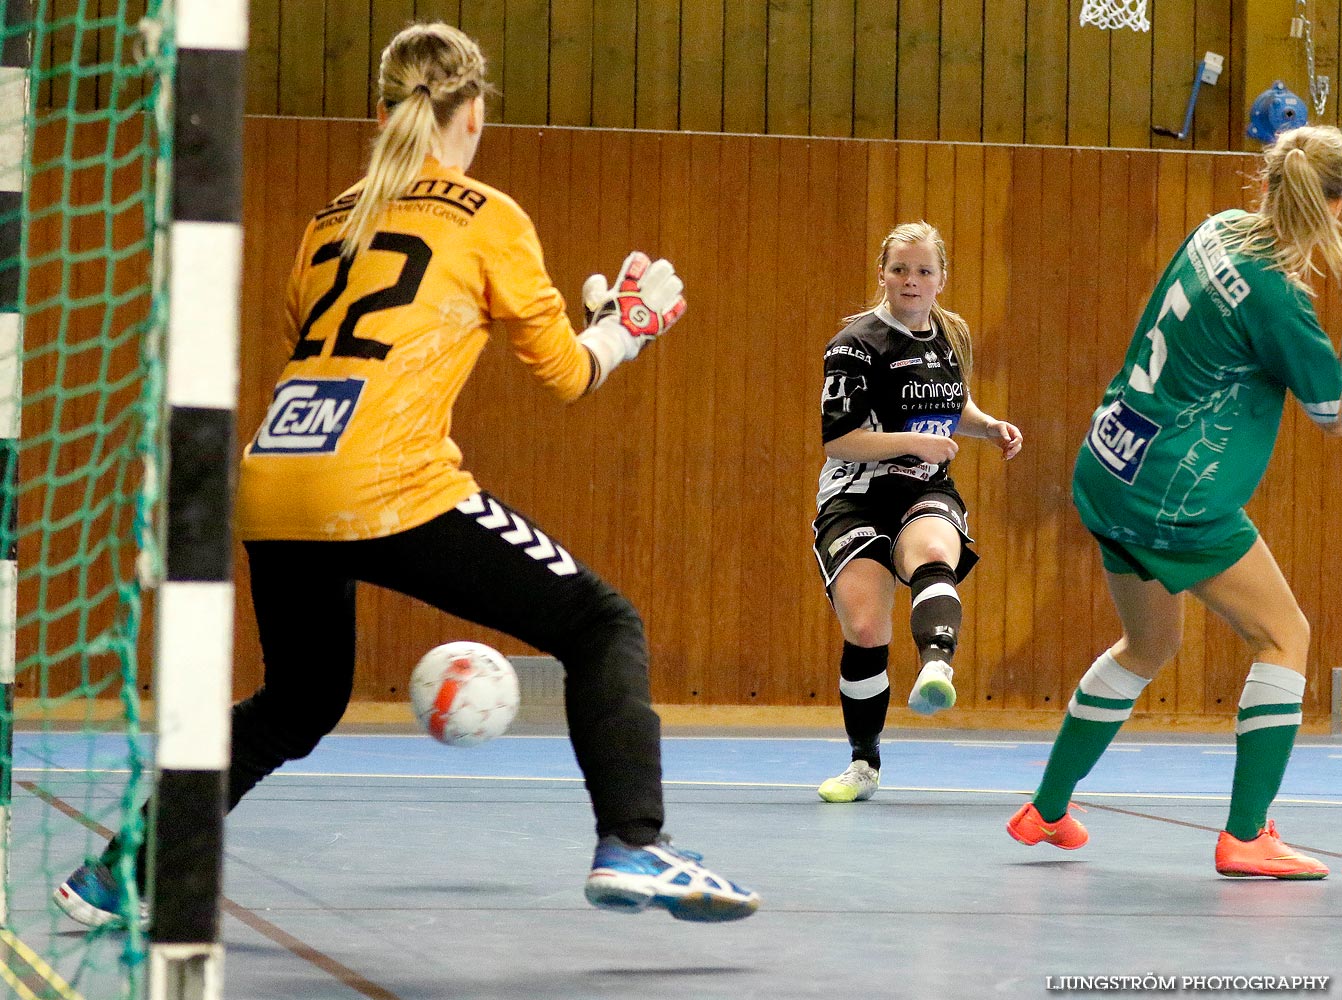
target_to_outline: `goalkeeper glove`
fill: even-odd
[[[686,304],[682,295],[683,283],[670,263],[663,259],[652,262],[642,251],[634,251],[626,258],[613,287],[608,286],[604,275],[594,274],[583,283],[582,296],[588,327],[578,338],[596,359],[598,371],[591,388],[598,387],[618,364],[636,357],[643,347],[670,328],[685,311]]]

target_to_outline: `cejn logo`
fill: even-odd
[[[1105,468],[1123,482],[1130,485],[1134,482],[1151,443],[1162,428],[1127,405],[1121,395],[1107,407],[1096,413],[1086,439],[1088,447]]]
[[[250,449],[252,454],[320,454],[334,452],[356,408],[366,381],[360,378],[339,379],[289,379],[278,385],[265,419]]]

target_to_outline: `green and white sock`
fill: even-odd
[[[1055,741],[1039,788],[1033,800],[1044,822],[1052,822],[1064,816],[1076,785],[1089,773],[1132,712],[1135,701],[1150,681],[1125,669],[1106,651],[1097,658],[1082,678],[1070,702],[1060,731]]]
[[[1236,724],[1237,755],[1226,831],[1241,841],[1253,840],[1266,825],[1268,810],[1280,787],[1302,717],[1302,704],[1306,678],[1296,671],[1278,665],[1256,662],[1251,667],[1240,701]]]

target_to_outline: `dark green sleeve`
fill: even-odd
[[[1240,306],[1249,309],[1246,318],[1250,342],[1263,367],[1292,392],[1312,419],[1320,424],[1337,420],[1342,392],[1342,365],[1328,336],[1320,325],[1314,305],[1307,294],[1278,273],[1265,270],[1254,276],[1252,292]]]

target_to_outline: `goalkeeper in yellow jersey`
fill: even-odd
[[[244,453],[237,502],[237,522],[250,564],[252,597],[265,665],[263,687],[234,707],[229,807],[282,763],[308,755],[347,710],[355,666],[355,590],[360,581],[392,589],[552,653],[566,668],[566,710],[572,743],[593,804],[598,841],[585,895],[595,906],[632,913],[655,905],[686,921],[721,921],[748,917],[759,905],[758,895],[712,872],[664,838],[659,719],[650,705],[647,646],[640,617],[630,603],[537,526],[477,486],[450,436],[452,410],[496,320],[506,329],[514,353],[560,398],[569,403],[590,392],[673,324],[684,311],[681,282],[668,262],[630,253],[612,288],[595,275],[583,287],[591,325],[576,335],[547,272],[532,221],[509,196],[467,176],[484,126],[485,60],[474,40],[444,23],[423,23],[399,32],[382,54],[379,78],[381,127],[365,178],[318,213],[308,226],[289,282],[286,309],[292,351],[264,421]],[[74,918],[90,925],[115,920],[117,890],[105,864],[93,861],[57,889],[57,902]]]

